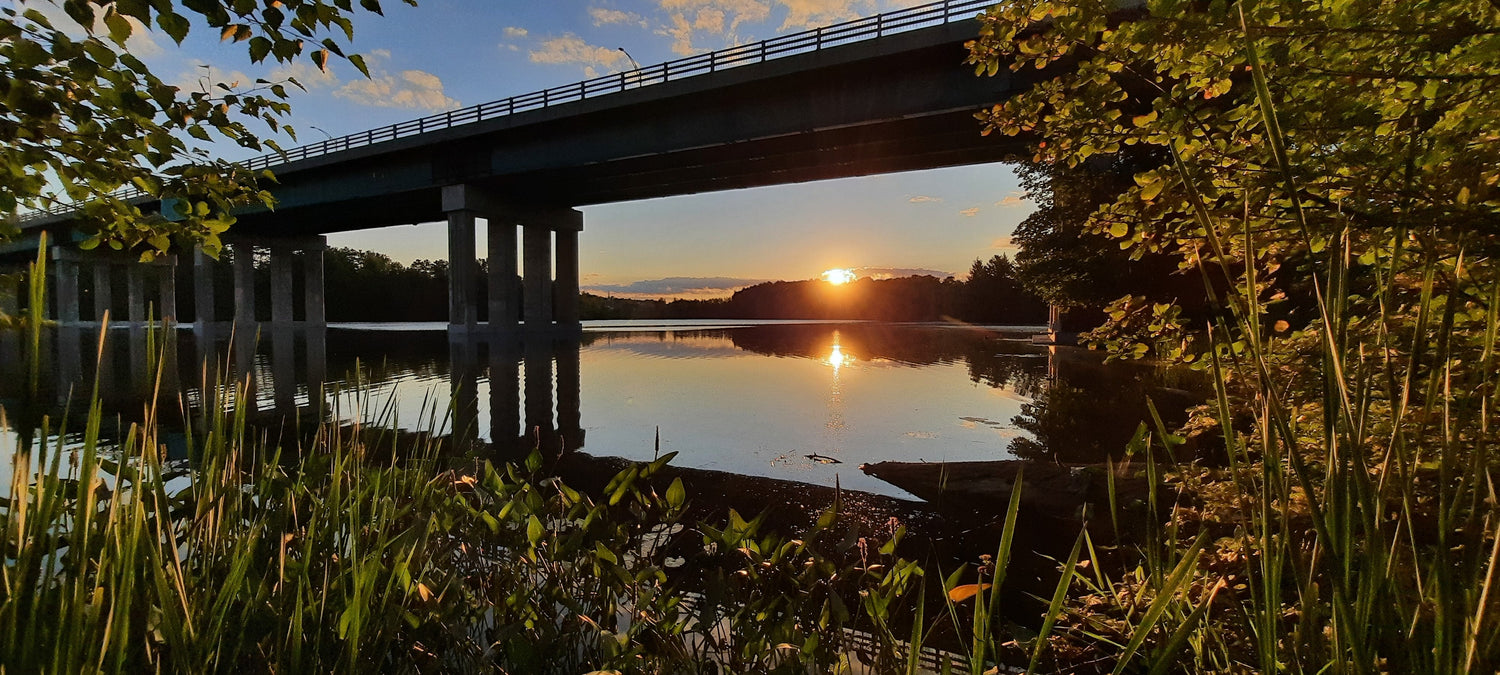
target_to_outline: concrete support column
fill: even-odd
[[[579,325],[579,302],[580,284],[578,238],[580,232],[570,229],[558,229],[556,233],[556,261],[555,320],[560,328],[571,328]]]
[[[148,381],[151,375],[147,366],[151,356],[147,350],[145,323],[147,319],[144,276],[149,268],[143,265],[137,264],[126,266],[127,310],[129,325],[128,343],[129,365],[129,391],[138,397],[148,390]]]
[[[450,330],[471,333],[477,321],[474,282],[476,262],[474,236],[475,212],[468,210],[448,211]]]
[[[74,261],[57,258],[54,262],[55,290],[55,303],[56,311],[53,316],[59,321],[65,323],[76,323],[80,321],[79,306],[79,265]]]
[[[516,238],[516,225],[512,222],[493,217],[488,220],[488,320],[491,331],[504,334],[515,332],[519,316],[519,295],[516,281],[517,261]]]
[[[176,259],[174,258],[162,268],[159,278],[159,315],[164,324],[175,324],[177,319],[176,294]]]
[[[0,315],[17,316],[20,309],[21,279],[22,274],[14,270],[0,270]]]
[[[133,265],[126,268],[127,294],[127,304],[128,320],[133,324],[146,322],[146,307],[144,287],[144,275],[147,268],[141,265]]]
[[[293,322],[293,312],[294,308],[292,250],[282,247],[275,247],[270,250],[270,267],[272,322],[278,326],[287,327]]]
[[[233,255],[234,289],[236,331],[255,331],[256,313],[254,254],[254,246],[247,243],[234,244]]]
[[[107,311],[113,320],[118,320],[118,316],[109,311],[113,308],[112,297],[112,265],[107,261],[101,261],[92,265],[93,271],[93,289],[94,315],[97,321],[103,321]]]
[[[200,247],[195,249],[193,262],[194,268],[193,280],[194,290],[195,332],[201,336],[207,336],[215,319],[215,287],[213,275],[214,258],[209,257]]]
[[[524,304],[525,330],[532,332],[549,330],[552,326],[553,317],[552,298],[552,232],[544,226],[526,224],[523,228],[523,245],[524,265],[523,270],[525,299]]]
[[[322,326],[326,324],[324,275],[324,250],[321,246],[304,250],[304,267],[305,321],[312,326]]]

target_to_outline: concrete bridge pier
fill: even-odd
[[[19,316],[21,305],[21,299],[24,286],[25,271],[17,268],[0,268],[0,315],[15,317]]]
[[[574,333],[579,327],[578,299],[579,283],[578,236],[583,227],[582,212],[566,207],[512,205],[474,185],[460,184],[443,188],[441,205],[448,218],[450,287],[449,292],[450,336],[472,336],[480,332],[476,282],[477,264],[474,241],[477,219],[484,218],[488,232],[488,321],[483,331],[495,337],[510,338],[519,334]],[[521,228],[520,272],[523,279],[524,300],[516,287],[517,265],[516,226]],[[524,307],[524,325],[516,325]]]
[[[266,272],[270,282],[270,322],[275,329],[321,328],[326,325],[326,307],[324,289],[324,254],[327,238],[315,236],[293,238],[237,237],[227,241],[231,257],[234,303],[232,326],[238,336],[253,338],[262,321],[256,283],[257,273],[256,258],[264,249],[269,262]],[[217,328],[214,269],[215,261],[199,248],[194,255],[194,280],[195,332],[204,337]],[[299,280],[303,291],[302,317],[297,316],[296,290]]]
[[[175,255],[161,256],[149,263],[143,263],[133,256],[111,251],[85,251],[58,246],[50,250],[55,312],[51,315],[62,324],[95,325],[102,323],[107,312],[112,326],[127,326],[143,330],[148,322],[174,322],[176,317]],[[124,275],[126,290],[126,305],[123,313],[116,305],[114,290],[119,273]],[[86,297],[91,311],[85,315],[83,310]]]
[[[11,390],[18,390],[24,381],[22,363],[22,339],[20,330],[0,330],[0,381],[10,383],[6,386],[0,386],[0,392]],[[20,317],[24,274],[20,269],[0,268],[0,314],[9,317],[13,320]]]

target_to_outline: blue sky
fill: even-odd
[[[250,63],[241,44],[221,44],[200,25],[180,49],[159,33],[131,43],[162,77],[183,87],[203,87],[209,80],[248,83],[260,76],[275,80],[294,76],[309,90],[293,96],[291,123],[303,143],[348,133],[631,68],[622,46],[642,66],[919,3],[915,0],[422,0],[416,9],[395,0],[384,0],[385,16],[359,15],[352,48],[366,57],[373,77],[365,79],[348,63],[336,62],[323,74],[305,59],[291,66]],[[963,274],[975,258],[1010,252],[1008,234],[1031,211],[1009,166],[992,165],[839,180],[588,207],[580,251],[585,286],[619,294],[661,291],[684,296],[723,294],[724,288],[757,280],[814,278],[828,268],[867,268],[870,272],[920,270]],[[436,224],[332,235],[331,244],[379,250],[402,262],[446,256],[445,229]]]

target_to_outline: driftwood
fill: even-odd
[[[861,465],[861,471],[903,489],[943,510],[954,514],[968,512],[990,514],[1003,513],[1019,478],[1022,484],[1021,505],[1024,510],[1069,519],[1081,518],[1085,504],[1093,504],[1095,513],[1102,515],[1109,509],[1108,468],[1104,465],[1069,466],[1014,460],[934,463],[920,462],[883,462]],[[1116,502],[1123,506],[1144,497],[1146,484],[1143,479],[1116,476]]]

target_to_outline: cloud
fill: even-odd
[[[198,63],[191,70],[182,72],[170,83],[185,93],[202,92],[223,94],[222,89],[217,89],[215,85],[224,84],[234,89],[247,88],[253,84],[254,79],[240,70],[225,71],[210,64]]]
[[[404,70],[397,74],[371,68],[371,78],[351,81],[334,91],[334,96],[370,106],[417,109],[435,112],[458,108],[461,104],[444,93],[443,83],[438,76],[419,70]]]
[[[753,24],[767,21],[771,12],[771,3],[767,0],[658,0],[658,8],[666,14],[667,23],[657,30],[657,34],[672,38],[672,50],[679,55],[690,55],[704,50],[695,45],[701,34],[723,39],[732,44],[739,42],[738,30],[741,25],[747,23]]]
[[[928,203],[939,203],[943,201],[943,199],[939,197],[935,197],[924,195],[916,195],[909,198],[908,201],[913,204]]]
[[[953,273],[923,268],[860,267],[852,270],[858,278],[867,278],[879,280],[917,276],[932,276],[940,279],[953,276]]]
[[[995,239],[991,244],[991,248],[995,250],[1017,250],[1020,248],[1013,243],[1012,237],[1008,236],[1004,236]]]
[[[959,215],[966,217],[972,217],[976,216],[980,211],[980,207],[974,207],[959,211]]]
[[[620,70],[629,60],[626,54],[620,50],[590,44],[575,34],[567,33],[562,36],[544,40],[538,48],[529,52],[529,57],[532,63],[582,66],[587,77],[596,76],[601,68],[613,71]]]
[[[582,289],[593,293],[640,299],[658,299],[674,297],[702,299],[706,298],[727,297],[737,290],[760,282],[763,280],[720,277],[671,277],[662,279],[637,281],[626,284],[600,285],[586,286]]]
[[[788,10],[780,30],[809,28],[852,19],[871,13],[876,9],[872,0],[778,0],[778,4],[782,5]]]
[[[995,202],[995,206],[1004,207],[1014,207],[1021,206],[1028,203],[1029,194],[1017,191],[1011,193],[999,201]]]
[[[613,24],[633,24],[644,27],[648,25],[644,18],[638,14],[630,12],[599,7],[591,7],[588,11],[596,27]]]
[[[294,78],[305,89],[310,92],[322,88],[330,88],[335,87],[341,82],[332,69],[321,70],[311,63],[299,60],[290,64],[283,64],[273,69],[267,78],[274,82],[279,82]],[[369,56],[373,58],[380,58],[372,52]],[[384,50],[374,50],[380,52],[390,53]]]
[[[55,29],[74,39],[82,39],[90,33],[111,44],[109,37],[110,31],[104,21],[106,13],[96,6],[94,15],[95,20],[91,30],[87,30],[64,11],[60,2],[28,2],[23,5],[16,3],[18,13],[23,10],[35,10],[41,13]],[[135,56],[143,58],[159,55],[163,52],[161,45],[156,41],[150,28],[134,17],[122,15],[130,26],[132,30],[124,45],[126,51]]]
[[[522,39],[528,37],[529,33],[527,29],[519,27],[510,26],[503,29],[503,33],[504,37],[514,39]]]

